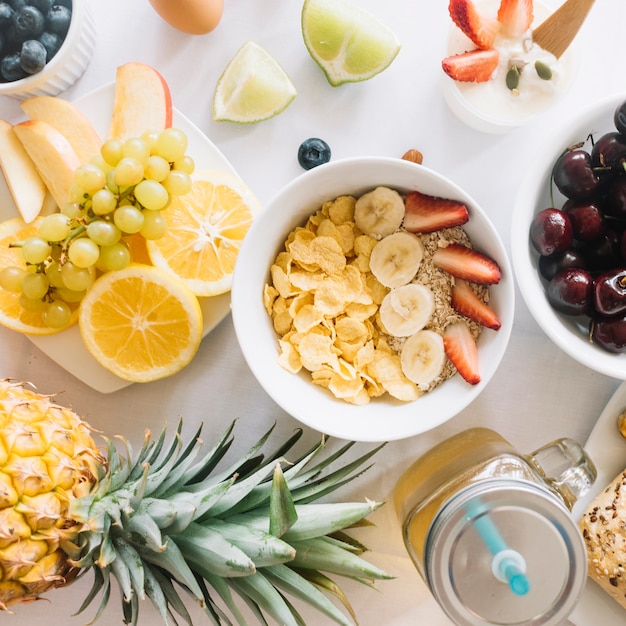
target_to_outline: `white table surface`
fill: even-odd
[[[626,12],[625,0],[598,0],[580,34],[580,65],[576,83],[565,101],[530,126],[506,135],[483,135],[464,126],[447,110],[440,89],[442,52],[450,24],[446,1],[355,0],[385,21],[404,43],[401,52],[389,69],[369,82],[332,88],[306,52],[300,33],[300,0],[226,0],[223,20],[213,33],[199,37],[185,35],[164,24],[146,0],[83,0],[91,3],[99,32],[94,57],[84,76],[63,96],[71,100],[113,80],[116,66],[132,60],[151,64],[163,74],[171,88],[174,105],[200,127],[223,152],[264,204],[301,171],[296,158],[297,147],[305,137],[320,136],[332,146],[333,158],[370,155],[399,156],[410,147],[424,152],[424,164],[448,177],[467,190],[487,211],[508,247],[511,211],[521,176],[553,126],[577,108],[626,88],[622,44]],[[241,355],[229,316],[204,340],[193,363],[176,376],[155,383],[131,386],[110,394],[101,394],[75,379],[36,348],[26,337],[0,327],[0,375],[32,380],[43,393],[63,392],[60,399],[108,434],[122,433],[138,446],[147,427],[158,432],[165,421],[173,424],[183,415],[186,433],[191,433],[199,421],[205,421],[204,440],[217,436],[233,418],[239,418],[233,454],[238,454],[275,420],[278,439],[299,425],[273,403],[255,381]],[[431,432],[390,444],[377,456],[375,468],[335,496],[347,499],[388,499],[396,477],[413,458],[451,434],[474,425],[492,426],[524,452],[559,436],[570,436],[583,443],[619,382],[589,370],[560,351],[540,330],[517,292],[516,316],[510,344],[501,366],[483,394],[456,418]],[[430,596],[405,553],[390,504],[372,516],[378,527],[361,533],[360,538],[372,548],[369,558],[398,578],[377,584],[378,591],[346,583],[362,626],[442,626],[451,624]],[[219,74],[240,45],[252,38],[273,54],[291,76],[299,95],[287,110],[274,119],[247,127],[211,121],[211,99]],[[91,582],[88,576],[71,587],[48,594],[50,601],[17,608],[10,622],[17,625],[83,624],[93,617],[94,610],[73,618]],[[14,123],[23,119],[16,101],[0,98],[0,116]],[[107,626],[123,623],[116,595],[99,623]],[[159,624],[159,619],[148,602],[142,605],[140,624]],[[304,611],[311,625],[324,625],[329,621]],[[193,611],[196,624],[209,623],[199,610]],[[312,443],[319,435],[307,430],[304,439]]]

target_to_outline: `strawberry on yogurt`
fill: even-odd
[[[545,110],[558,99],[563,92],[571,75],[571,63],[568,52],[559,59],[532,41],[532,29],[550,14],[549,9],[531,0],[450,0],[449,12],[455,26],[450,37],[447,57],[442,60],[442,68],[446,75],[444,89],[447,100],[454,112],[470,124],[486,130],[506,130]],[[472,124],[470,114],[482,119],[480,123]],[[488,128],[485,120],[493,122],[494,128]]]

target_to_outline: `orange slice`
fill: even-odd
[[[213,296],[230,290],[236,259],[243,240],[255,216],[260,210],[260,204],[254,195],[240,179],[225,173],[207,170],[195,172],[192,177],[192,187],[189,193],[174,198],[164,212],[167,223],[167,234],[160,239],[147,241],[148,252],[153,264],[181,280],[198,296]]]
[[[82,300],[79,312],[79,328],[85,345],[99,363],[122,378],[135,382],[146,382],[172,375],[187,365],[196,353],[202,338],[203,327],[201,310],[197,298],[183,282],[156,267],[134,263],[123,270],[111,271],[98,278]]]
[[[33,335],[48,335],[56,333],[63,329],[50,328],[45,323],[40,312],[30,312],[23,309],[20,303],[20,294],[10,292],[0,288],[0,324],[21,333]],[[39,234],[38,227],[41,217],[27,225],[21,218],[13,218],[0,223],[0,270],[12,266],[26,267],[19,248],[11,248],[10,244]],[[77,318],[77,312],[75,311],[69,325],[75,324]]]

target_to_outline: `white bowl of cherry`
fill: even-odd
[[[537,323],[554,343],[573,358],[595,371],[620,379],[626,379],[626,94],[621,93],[602,100],[568,120],[538,152],[538,157],[520,186],[513,213],[511,239],[513,267],[522,296]]]

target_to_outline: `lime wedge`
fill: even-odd
[[[345,0],[304,0],[301,18],[302,32],[305,44],[311,56],[322,69],[331,85],[337,86],[347,82],[360,82],[371,78],[386,69],[392,62],[400,50],[400,43],[395,34],[376,17],[364,9]]]
[[[253,123],[271,118],[283,111],[296,96],[296,90],[287,74],[274,58],[258,44],[248,40],[237,52],[228,64],[219,79],[215,90],[212,107],[213,119],[217,121],[226,121],[240,123]]]

